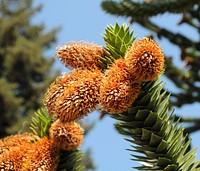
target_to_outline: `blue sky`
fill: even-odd
[[[126,23],[130,20],[119,17],[112,16],[103,12],[100,6],[101,0],[61,0],[57,1],[43,0],[34,0],[34,6],[41,3],[44,4],[42,11],[34,17],[33,21],[37,23],[44,23],[47,31],[57,27],[62,27],[58,35],[58,42],[47,53],[53,57],[57,45],[61,45],[66,42],[75,41],[80,41],[82,40],[96,43],[94,44],[104,45],[102,37],[106,25],[115,24],[116,21],[120,23]],[[98,171],[132,171],[132,167],[138,164],[130,160],[131,157],[128,151],[124,150],[130,147],[130,144],[123,139],[123,137],[116,132],[113,125],[115,122],[112,118],[107,117],[100,121],[98,120],[99,115],[96,111],[85,119],[87,120],[94,120],[97,124],[89,134],[85,140],[82,149],[92,148],[92,155]],[[195,33],[191,33],[190,28],[185,26],[181,30],[177,27],[176,22],[173,22],[174,19],[180,19],[180,16],[176,16],[167,14],[163,16],[159,15],[153,19],[168,28],[173,28],[174,31],[181,31],[195,38],[198,37]],[[184,65],[178,60],[179,54],[178,48],[174,46],[169,46],[167,40],[161,40],[160,44],[166,54],[176,56],[174,60],[180,67]],[[190,114],[190,116],[196,115],[196,111],[200,110],[199,104],[195,103],[192,107],[188,105],[176,110],[176,113],[186,115]],[[149,34],[149,32],[138,25],[134,23],[131,27],[139,38]],[[200,138],[200,134],[194,134],[193,139],[193,146],[198,146],[198,139]],[[173,84],[166,79],[162,79],[167,82],[166,86],[170,91],[175,91]],[[57,61],[55,67],[60,68],[63,72],[68,70]],[[200,153],[199,149],[197,153]]]

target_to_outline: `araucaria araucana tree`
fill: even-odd
[[[107,26],[103,37],[107,46],[105,47],[85,42],[79,42],[67,43],[60,47],[56,53],[61,62],[73,70],[69,73],[65,73],[57,77],[55,81],[51,84],[44,97],[44,104],[46,108],[36,112],[36,116],[32,118],[31,129],[33,134],[25,134],[8,137],[0,141],[0,169],[8,170],[12,168],[15,170],[22,170],[29,168],[32,170],[38,169],[48,171],[62,170],[79,171],[84,170],[82,155],[77,148],[81,145],[84,137],[84,131],[78,123],[79,120],[91,113],[100,106],[102,111],[109,113],[117,122],[115,126],[119,133],[125,135],[127,140],[131,143],[130,151],[135,160],[139,162],[141,166],[135,168],[139,170],[158,171],[194,171],[199,170],[199,161],[196,161],[196,149],[188,150],[191,140],[187,140],[183,133],[184,129],[177,120],[174,124],[175,117],[173,113],[169,111],[169,96],[165,90],[160,78],[164,71],[164,55],[162,50],[158,44],[150,38],[145,37],[141,39],[137,40],[129,26],[121,25],[117,24],[114,26]]]

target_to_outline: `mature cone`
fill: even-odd
[[[141,83],[138,83],[134,82],[133,78],[129,73],[124,59],[117,59],[109,68],[105,73],[104,77],[103,77],[100,89],[100,100],[101,106],[104,111],[107,111],[112,114],[113,113],[120,113],[126,111],[131,105],[137,97],[141,87]]]
[[[58,164],[59,150],[53,146],[53,145],[52,141],[47,138],[45,138],[41,139],[36,142],[35,143],[37,137],[38,140],[38,137],[31,136],[27,134],[23,135],[18,135],[11,137],[6,138],[5,142],[4,140],[5,145],[4,146],[1,144],[2,149],[9,146],[10,144],[10,148],[6,150],[3,150],[3,152],[0,156],[0,170],[11,171],[9,170],[18,171],[39,171],[37,170],[46,171],[52,171],[56,170],[57,164]]]
[[[48,112],[52,115],[57,115],[58,113],[56,106],[56,102],[57,103],[59,98],[64,96],[64,89],[68,88],[70,86],[70,82],[73,81],[77,81],[77,80],[80,75],[80,73],[74,70],[73,70],[71,74],[66,74],[66,73],[59,77],[57,77],[56,81],[51,84],[49,89],[48,90],[45,95],[44,102],[44,104],[48,110]]]
[[[5,138],[0,141],[0,170],[21,170],[22,168],[22,164],[23,162],[28,149],[33,142],[35,142],[38,137],[34,135],[30,134],[22,134],[20,135],[10,136]]]
[[[22,145],[13,147],[4,153],[0,157],[0,170],[3,171],[18,171],[22,170],[23,160],[24,160],[24,156],[26,153],[25,148],[27,147],[28,143],[24,143],[22,147]]]
[[[14,147],[20,146],[26,144],[24,143],[29,143],[34,142],[37,138],[38,140],[38,137],[34,135],[30,134],[22,134],[20,135],[16,135],[7,137],[1,140],[0,141],[0,157],[5,153],[9,151]]]
[[[96,45],[92,43],[84,42],[71,42],[73,43],[68,43],[60,47],[58,47],[58,50],[56,54],[60,59],[62,63],[64,63],[66,67],[69,67],[82,69],[99,68],[100,68],[100,57],[105,55],[104,54],[103,47],[101,46]]]
[[[46,137],[39,140],[39,141],[31,145],[31,147],[27,150],[25,159],[23,165],[23,169],[21,170],[32,171],[39,171],[37,170],[44,171],[56,171],[57,166],[59,161],[59,151],[58,149],[54,147],[52,140],[51,140]]]
[[[53,141],[55,147],[56,147],[63,150],[74,150],[82,143],[84,135],[84,131],[80,126],[80,125],[74,122],[66,123],[64,123],[58,119],[57,121],[53,123],[49,131],[50,132],[50,136]]]
[[[69,122],[76,121],[82,118],[88,114],[89,113],[95,110],[99,102],[99,91],[100,83],[102,76],[102,74],[100,70],[84,70],[80,71],[74,71],[69,75],[65,75],[61,77],[58,77],[55,83],[51,85],[45,97],[45,106],[47,107],[48,111],[51,115],[57,116],[58,118],[64,122]]]
[[[128,67],[128,69],[131,75],[135,77],[135,79],[141,81],[145,81],[152,80],[160,75],[163,69],[164,65],[164,56],[162,50],[158,44],[156,43],[151,39],[145,37],[145,38],[142,39],[134,43],[130,49],[127,52],[125,56],[126,63]]]

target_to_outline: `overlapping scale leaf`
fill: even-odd
[[[57,171],[84,171],[85,169],[83,162],[83,155],[80,150],[76,150],[74,151],[61,151],[60,154],[60,161],[57,168]]]
[[[138,170],[167,170],[165,171],[175,170],[180,171],[197,170],[199,162],[196,162],[196,148],[188,152],[187,153],[187,149],[191,141],[186,142],[186,138],[183,134],[183,130],[184,130],[178,121],[174,124],[174,116],[173,111],[170,115],[168,110],[169,106],[169,97],[163,89],[164,85],[158,79],[153,81],[149,82],[143,84],[142,90],[137,99],[132,106],[128,111],[118,115],[111,115],[119,121],[116,125],[118,132],[131,138],[125,139],[131,143],[134,149],[129,149],[134,152],[141,153],[141,155],[132,155],[136,161],[140,161],[141,166],[135,168]]]
[[[113,26],[111,25],[106,27],[105,32],[103,36],[104,40],[106,44],[105,51],[105,56],[103,57],[101,57],[101,67],[105,69],[107,68],[107,66],[114,62],[116,59],[123,58],[128,47],[132,44],[136,37],[133,36],[133,31],[130,31],[129,26],[122,25],[121,27],[117,22],[115,26]]]

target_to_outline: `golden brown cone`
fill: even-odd
[[[14,147],[23,145],[25,143],[31,143],[35,141],[35,140],[39,138],[39,137],[36,136],[31,134],[18,134],[20,135],[15,135],[7,137],[1,140],[0,141],[0,157],[6,152],[10,150]]]
[[[89,113],[95,110],[99,102],[99,91],[100,83],[102,76],[102,74],[100,70],[83,70],[81,71],[76,71],[72,72],[72,74],[58,78],[55,84],[52,85],[48,91],[48,92],[45,97],[45,105],[47,108],[50,114],[55,116],[64,122],[69,122],[76,121],[82,118],[88,114]],[[66,77],[69,77],[70,79],[66,79]]]
[[[102,110],[107,111],[112,114],[119,113],[126,111],[131,105],[137,97],[139,92],[141,88],[141,84],[139,83],[135,83],[132,76],[129,73],[124,59],[117,59],[109,68],[102,79],[102,82],[100,88],[100,101],[102,109]]]
[[[20,134],[22,135],[18,135],[10,136],[5,138],[0,141],[0,170],[11,171],[9,170],[21,171],[22,169],[23,161],[25,160],[25,156],[27,152],[30,145],[36,141],[36,139],[38,139],[40,138],[36,136],[31,134]]]
[[[40,139],[36,143],[36,139],[32,136],[32,138],[25,134],[24,136],[22,135],[17,135],[12,137],[8,137],[4,143],[12,145],[9,150],[4,151],[0,157],[0,170],[5,171],[36,171],[40,170],[43,171],[56,171],[57,165],[58,164],[59,150],[53,146],[53,145],[52,141],[47,138]],[[22,140],[20,142],[20,136]],[[18,145],[15,143],[19,143]]]
[[[101,46],[96,45],[92,43],[84,42],[70,42],[72,43],[68,43],[60,47],[58,47],[58,50],[56,54],[60,59],[62,63],[64,63],[66,67],[69,67],[83,69],[100,68],[100,57],[104,55],[103,47]]]
[[[152,80],[157,77],[162,73],[164,66],[164,55],[159,45],[151,39],[144,37],[146,38],[144,38],[133,43],[132,47],[128,50],[125,56],[126,64],[131,75],[135,77],[135,80],[141,81],[147,81]]]
[[[31,145],[27,151],[25,159],[23,163],[23,167],[22,170],[25,171],[39,171],[37,170],[44,171],[56,171],[57,166],[59,161],[59,151],[58,149],[54,147],[52,140],[51,140],[46,137],[44,137],[37,142]]]
[[[79,146],[80,146],[83,140],[84,135],[84,131],[80,126],[80,125],[74,122],[68,123],[64,123],[58,119],[57,121],[53,123],[49,131],[50,132],[50,136],[54,143],[54,146],[60,149],[65,150],[74,150]]]
[[[49,89],[47,91],[44,97],[44,104],[48,110],[51,115],[57,115],[58,111],[57,112],[56,104],[59,98],[64,96],[64,89],[68,88],[70,86],[70,82],[73,81],[77,81],[77,80],[80,75],[78,71],[73,70],[71,74],[64,73],[62,76],[57,77],[56,81],[51,84]]]
[[[24,156],[26,153],[26,151],[21,147],[25,147],[21,145],[22,146],[17,146],[13,147],[4,153],[0,156],[0,170],[3,171],[20,171],[22,170],[23,160],[24,160]]]

